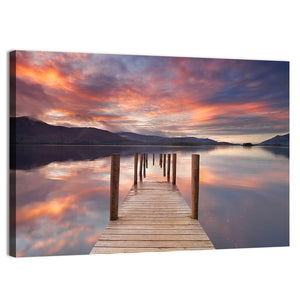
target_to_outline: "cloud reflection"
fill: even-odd
[[[43,167],[27,171],[17,170],[17,206],[16,210],[17,232],[17,256],[55,255],[88,253],[96,241],[100,233],[107,225],[109,216],[109,189],[110,167],[110,158],[104,158],[92,161],[62,162],[63,163],[53,162]],[[125,197],[132,183],[132,174],[122,172],[120,178],[120,197]],[[130,159],[124,159],[122,163],[122,169],[130,170],[129,164]]]
[[[190,203],[191,153],[200,153],[200,187],[199,218],[200,222],[217,248],[257,247],[268,246],[283,246],[289,244],[289,169],[288,158],[280,154],[276,156],[272,153],[258,147],[247,149],[240,147],[215,147],[195,148],[191,147],[159,148],[150,149],[156,152],[156,160],[154,168],[150,154],[148,176],[162,175],[162,170],[158,165],[158,153],[177,152],[177,184],[185,199]],[[92,160],[53,162],[46,165],[28,170],[17,170],[17,256],[63,255],[68,254],[88,254],[102,231],[106,226],[109,218],[109,198],[110,156]],[[121,156],[120,199],[123,200],[132,185],[133,177],[133,155],[126,155],[132,151],[129,147]]]

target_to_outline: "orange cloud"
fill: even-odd
[[[58,89],[72,90],[72,86],[70,82],[66,77],[61,75],[55,68],[47,66],[43,66],[39,68],[37,68],[20,63],[16,63],[16,73],[17,77],[22,78],[34,83],[41,84],[48,87]]]
[[[278,131],[288,132],[288,65],[277,62],[265,62],[185,58],[174,58],[84,54],[71,53],[25,52],[21,51],[17,56],[17,78],[24,81],[19,83],[17,115],[31,115],[51,124],[58,125],[95,127],[112,131],[132,131],[149,134],[151,130],[168,136],[175,133],[181,136],[228,136],[232,134],[249,134],[268,133]]]

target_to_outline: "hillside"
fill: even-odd
[[[130,132],[119,132],[118,134],[123,137],[131,140],[138,141],[142,142],[146,144],[159,145],[167,145],[188,146],[210,145],[224,145],[228,144],[229,145],[231,143],[219,142],[215,141],[211,139],[205,138],[201,139],[193,137],[170,137],[170,138],[158,136],[147,135],[143,135]]]
[[[135,141],[137,141],[150,144],[156,143],[163,138],[161,136],[145,135],[138,134],[130,132],[119,132],[116,134],[118,134],[124,138]]]
[[[23,116],[25,117],[10,117],[10,136],[12,144],[45,144],[68,145],[158,145],[181,146],[221,145],[230,145],[230,143],[218,142],[207,138],[201,139],[193,137],[169,137],[171,138],[149,135],[144,135],[128,132],[113,133],[108,131],[95,128],[81,127],[68,127],[51,125],[41,121]]]
[[[104,130],[94,128],[76,127],[71,128],[62,126],[56,126],[50,125],[41,121],[26,117],[18,117],[16,118],[10,117],[11,138],[11,142],[18,144],[75,144],[88,145],[123,144],[130,144],[130,141],[114,133]]]
[[[278,135],[272,138],[262,142],[258,145],[264,145],[264,146],[268,145],[277,146],[289,146],[289,134],[285,134],[287,135]]]

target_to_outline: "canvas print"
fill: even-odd
[[[10,55],[10,193],[9,243],[10,255],[20,257],[90,254],[100,255],[126,253],[174,251],[194,251],[244,248],[289,246],[289,62],[237,59],[224,59],[52,52],[38,51],[12,51]]]

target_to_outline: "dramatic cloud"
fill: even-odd
[[[239,142],[248,141],[257,142],[277,134],[283,134],[289,132],[289,63],[285,62],[164,57],[67,53],[18,51],[16,67],[17,83],[17,97],[16,110],[17,116],[27,115],[55,125],[78,126],[90,126],[115,131],[130,131],[146,134],[158,134],[166,136],[189,136],[214,138],[218,140]]]

